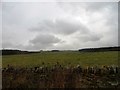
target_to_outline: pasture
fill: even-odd
[[[93,66],[98,65],[96,66],[109,65],[117,65],[118,63],[118,53],[120,52],[116,51],[100,52],[83,52],[73,51],[69,51],[53,52],[43,51],[43,52],[31,54],[27,54],[13,55],[8,55],[2,56],[2,67],[6,67],[8,64],[16,67],[31,67],[43,65],[42,64],[44,61],[45,65],[50,66],[54,65],[57,61],[58,62],[62,65],[65,66],[69,65],[74,66],[78,65],[78,64],[84,67],[89,66]]]

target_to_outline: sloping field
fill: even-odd
[[[77,52],[67,51],[64,51],[60,52],[45,52],[30,54],[14,55],[10,55],[2,56],[2,63],[3,67],[6,67],[8,64],[16,67],[25,67],[40,66],[44,61],[45,65],[50,66],[56,63],[57,62],[58,62],[62,65],[64,66],[68,65],[72,65],[72,66],[80,64],[82,66],[86,66],[99,65],[97,66],[106,65],[117,65],[118,63],[118,51],[114,51],[102,52],[79,52],[75,51]]]

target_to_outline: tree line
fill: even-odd
[[[120,51],[120,46],[115,46],[117,47],[106,47],[94,48],[89,48],[83,49],[79,49],[79,51],[88,52],[98,52],[111,51]]]
[[[120,51],[120,47],[118,46],[119,47],[115,46],[117,47],[107,47],[93,48],[88,48],[80,49],[77,51],[84,52],[96,52],[109,51]],[[17,50],[7,49],[3,49],[1,50],[0,51],[0,55],[10,55],[23,54],[37,53],[43,52],[41,51],[27,51]],[[51,52],[58,52],[61,50],[51,50]]]
[[[16,50],[8,49],[10,50],[6,49],[2,49],[4,50],[0,50],[0,51],[2,54],[0,55],[11,55],[24,54],[37,53],[38,53],[38,51],[36,52],[30,51],[26,51]]]

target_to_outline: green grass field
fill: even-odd
[[[30,54],[13,55],[2,56],[2,67],[6,67],[8,64],[16,67],[30,67],[35,66],[39,65],[38,66],[42,64],[43,61],[46,65],[48,65],[49,66],[55,64],[57,62],[58,62],[62,65],[64,66],[69,65],[70,62],[72,66],[76,65],[81,64],[79,65],[84,66],[99,65],[97,66],[106,65],[117,65],[118,63],[118,51],[101,52],[76,52],[78,51],[74,52],[70,51],[69,52],[65,51],[63,52],[45,52]]]

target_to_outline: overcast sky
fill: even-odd
[[[118,44],[118,3],[116,2],[86,2],[85,3],[79,2],[4,2],[2,5],[2,47],[5,48],[9,48],[25,50],[49,50],[53,49],[68,50],[74,50],[82,48],[109,46],[117,46]]]

